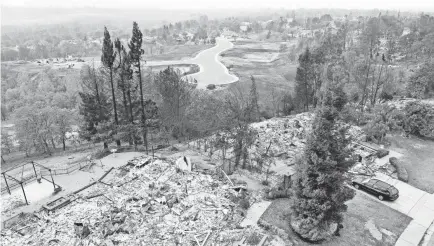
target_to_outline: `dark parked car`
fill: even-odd
[[[376,179],[357,179],[353,181],[352,180],[352,185],[357,189],[363,190],[376,196],[379,200],[383,200],[385,199],[393,201],[397,199],[399,197],[399,193],[398,189],[391,185],[383,181]]]

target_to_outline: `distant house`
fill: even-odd
[[[335,22],[333,21],[329,22],[326,26],[326,29],[331,32],[335,34],[336,33],[338,29]]]
[[[241,22],[240,25],[240,31],[245,32],[247,32],[251,26],[253,24],[249,22]]]
[[[222,32],[222,36],[225,37],[233,38],[234,37],[238,37],[238,34],[234,32],[227,29],[226,29]]]
[[[401,36],[404,36],[410,33],[411,31],[412,30],[408,27],[404,27],[403,31]]]
[[[266,29],[269,23],[273,22],[273,20],[267,20],[269,21],[265,21],[261,22],[261,25],[263,29]]]
[[[247,32],[249,28],[249,26],[243,25],[241,26],[240,27],[240,31],[245,32]]]
[[[149,44],[154,42],[155,40],[155,38],[150,36],[143,36],[142,40],[143,40],[144,43],[148,43]]]

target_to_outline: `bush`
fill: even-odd
[[[384,91],[380,94],[380,99],[384,101],[389,101],[393,99],[393,95],[388,93]]]
[[[98,150],[96,153],[92,154],[92,159],[101,159],[111,154],[110,150],[108,149],[101,149],[103,150]]]
[[[209,86],[208,84],[206,88],[209,90],[212,90],[216,89],[216,85],[214,84],[209,84]]]
[[[411,102],[406,105],[404,109],[405,113],[405,117],[403,117],[403,123],[404,129],[407,133],[422,137],[434,138],[434,108],[427,104],[417,101]]]
[[[407,171],[404,166],[402,162],[395,157],[391,157],[390,159],[389,157],[389,161],[392,166],[394,166],[397,171],[398,177],[398,179],[404,182],[408,182],[408,178],[409,179]]]
[[[266,193],[266,198],[271,200],[281,198],[289,198],[291,195],[291,190],[289,189],[284,189],[280,190],[275,188],[271,189]]]
[[[376,122],[372,121],[366,125],[363,129],[366,134],[367,139],[368,141],[372,141],[377,143],[381,143],[384,138],[389,130],[388,126],[385,123],[381,122]]]
[[[376,152],[376,156],[379,158],[381,158],[388,155],[389,153],[389,151],[385,149],[380,149]]]
[[[345,105],[342,111],[340,116],[343,121],[347,123],[356,123],[357,121],[358,116],[359,112],[356,110],[355,109],[355,105],[353,104],[347,103],[349,104]]]
[[[249,200],[246,198],[245,199],[241,199],[239,202],[239,206],[243,209],[247,210],[250,206]]]
[[[271,112],[269,111],[261,111],[260,114],[260,116],[266,119],[270,119],[274,117],[273,116]]]

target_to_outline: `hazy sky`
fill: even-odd
[[[384,9],[430,11],[434,10],[434,0],[259,0],[168,0],[78,0],[2,0],[2,5],[11,6],[46,7],[96,7],[119,8],[132,8],[136,7],[147,8],[176,9],[231,8],[286,8],[290,9],[295,8],[328,8],[375,9],[373,8]]]

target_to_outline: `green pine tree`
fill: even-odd
[[[299,65],[297,69],[296,76],[295,81],[296,79],[296,85],[295,89],[297,97],[298,97],[298,101],[303,103],[304,110],[307,111],[309,110],[309,104],[311,104],[312,100],[310,96],[312,93],[312,86],[313,88],[312,81],[313,81],[312,77],[312,55],[308,47],[305,51],[300,55],[298,61],[299,61]]]
[[[342,222],[343,217],[342,213],[347,210],[346,201],[350,200],[354,196],[354,192],[345,186],[345,174],[354,163],[350,157],[349,144],[351,140],[347,135],[348,127],[343,126],[338,120],[339,116],[339,112],[345,99],[340,98],[343,94],[334,92],[337,88],[327,88],[323,97],[322,105],[317,109],[312,128],[312,132],[307,142],[302,158],[298,161],[297,166],[298,172],[294,180],[293,201],[291,205],[291,216],[290,223],[295,232],[300,236],[306,240],[313,241],[319,241],[331,238],[335,233]]]
[[[116,54],[114,50],[112,41],[111,40],[110,35],[106,27],[104,27],[104,39],[102,48],[102,52],[101,61],[104,67],[106,67],[109,71],[110,77],[110,81],[112,96],[112,101],[114,116],[114,118],[116,126],[120,125],[119,124],[117,112],[115,93],[113,78],[114,62],[116,58]],[[121,146],[120,140],[116,140],[117,146]]]
[[[82,91],[79,94],[81,101],[79,108],[79,114],[83,116],[84,121],[80,131],[80,136],[89,141],[98,141],[94,138],[97,133],[97,128],[98,124],[108,121],[111,116],[111,105],[103,84],[103,80],[98,72],[94,67],[84,66],[80,73]],[[104,143],[104,148],[108,147],[107,143]]]
[[[109,121],[111,107],[110,103],[105,95],[101,94],[97,97],[95,93],[91,92],[78,92],[81,99],[81,103],[79,108],[79,112],[83,117],[84,123],[81,128],[79,136],[89,141],[94,140],[92,141],[98,142],[100,138],[95,138],[96,134],[98,134],[97,127],[98,125],[103,123]],[[104,142],[104,148],[107,148],[107,142]]]
[[[130,48],[129,55],[133,66],[137,68],[136,74],[138,75],[140,92],[140,98],[141,120],[142,132],[143,136],[144,146],[148,149],[147,133],[146,120],[145,107],[143,93],[142,77],[141,70],[141,57],[144,52],[142,48],[142,33],[139,28],[137,23],[133,21],[133,26],[132,37],[129,44],[129,50]]]

